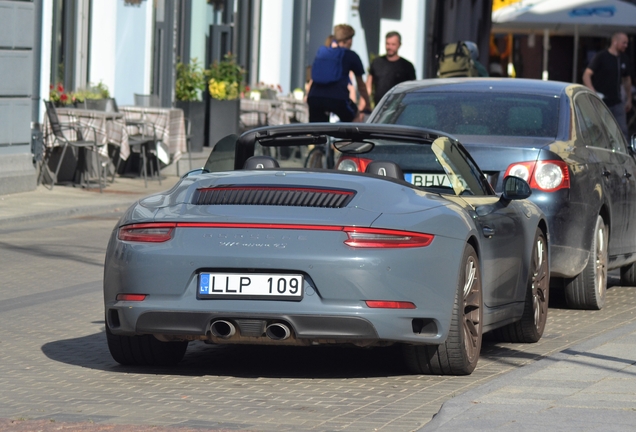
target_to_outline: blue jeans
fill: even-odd
[[[624,103],[621,103],[608,107],[614,116],[621,130],[626,138],[629,144],[630,140],[627,124],[627,118]]]

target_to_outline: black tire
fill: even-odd
[[[316,147],[311,150],[305,160],[304,167],[307,168],[326,168],[326,156],[322,147]]]
[[[187,341],[167,342],[161,342],[152,335],[130,336],[122,336],[113,334],[106,323],[106,333],[109,350],[114,360],[123,365],[154,366],[173,366],[179,363],[184,357],[188,343]]]
[[[450,330],[446,341],[439,345],[404,345],[403,350],[405,360],[409,368],[415,373],[443,375],[467,375],[473,372],[478,362],[482,340],[483,299],[479,261],[473,246],[467,245],[463,255],[462,264],[459,270],[459,281],[452,314]]]
[[[607,227],[601,216],[597,216],[589,258],[583,272],[576,277],[571,279],[565,279],[564,288],[565,299],[569,308],[577,309],[600,310],[604,305],[607,286],[608,242],[608,232]]]
[[[636,286],[636,263],[633,263],[626,266],[621,267],[620,272],[620,282],[622,286]]]
[[[550,280],[549,273],[549,265],[547,253],[547,242],[542,231],[538,230],[535,236],[529,272],[529,278],[527,288],[523,315],[519,321],[510,324],[494,331],[494,336],[499,340],[517,343],[534,343],[540,340],[543,334],[548,314]]]

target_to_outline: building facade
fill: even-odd
[[[402,35],[401,56],[414,63],[418,79],[435,76],[436,66],[435,55],[444,44],[461,38],[475,41],[487,48],[491,17],[483,12],[491,8],[492,0],[293,0],[0,0],[0,195],[31,190],[36,187],[37,163],[40,159],[42,138],[39,132],[45,113],[43,101],[49,99],[50,87],[60,85],[68,92],[99,84],[107,88],[119,105],[134,104],[134,94],[153,94],[159,96],[162,106],[174,105],[175,66],[178,61],[186,63],[195,58],[206,67],[230,51],[246,71],[246,83],[252,85],[260,83],[278,87],[286,94],[304,86],[315,53],[336,24],[347,23],[356,29],[353,47],[367,69],[373,56],[384,55],[384,34],[397,29]]]

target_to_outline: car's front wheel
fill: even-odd
[[[597,218],[588,262],[581,274],[574,278],[565,280],[565,298],[569,307],[577,309],[581,309],[600,310],[604,305],[607,286],[608,242],[609,237],[607,227],[600,214]]]
[[[184,357],[188,343],[187,341],[167,342],[160,341],[151,335],[131,336],[114,335],[109,328],[108,324],[106,324],[106,333],[109,350],[114,360],[123,365],[156,366],[173,366],[180,362]]]
[[[550,282],[549,265],[547,254],[547,242],[543,232],[538,230],[535,237],[529,272],[529,277],[523,314],[520,320],[494,331],[495,336],[500,340],[518,343],[533,343],[539,341],[542,336],[547,320]]]
[[[462,264],[459,270],[459,280],[452,312],[451,323],[448,337],[444,343],[439,345],[404,345],[404,357],[409,368],[416,373],[443,375],[467,375],[473,372],[479,358],[482,340],[483,294],[482,296],[481,274],[478,257],[472,245],[467,245],[463,255]]]

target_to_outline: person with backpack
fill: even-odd
[[[447,44],[442,52],[438,57],[439,61],[437,77],[441,78],[460,77],[487,77],[488,73],[485,67],[478,61],[479,53],[478,47],[474,42],[466,41],[458,41],[460,42]]]
[[[330,113],[337,115],[341,121],[350,122],[354,120],[359,112],[370,106],[369,96],[363,78],[364,68],[358,55],[350,49],[355,31],[352,27],[346,24],[342,24],[334,26],[333,43],[329,46],[320,47],[312,65],[311,76],[312,80],[307,99],[307,103],[309,107],[309,122],[328,122]],[[355,102],[351,100],[348,87],[350,71],[354,74],[361,100],[360,106],[356,106]]]

